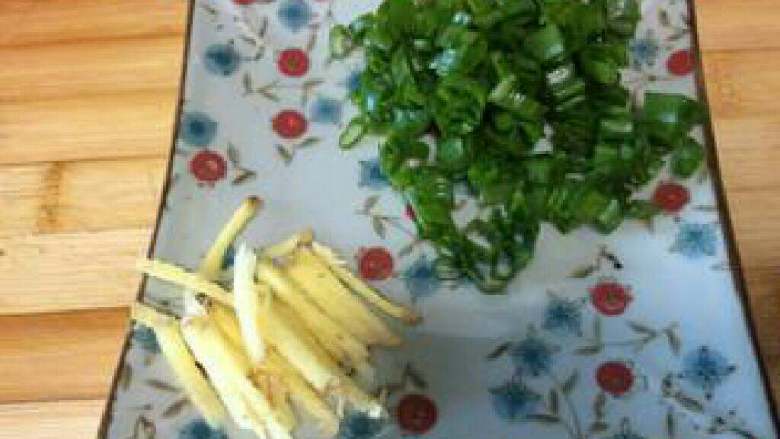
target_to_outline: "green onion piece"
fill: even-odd
[[[702,122],[704,118],[704,111],[698,103],[684,96],[658,93],[646,93],[643,111],[643,122],[650,138],[666,145],[672,145],[679,139],[687,135],[693,126]]]
[[[343,25],[335,25],[331,30],[329,34],[329,53],[331,58],[340,59],[345,57],[353,50],[354,46],[348,28]]]
[[[350,149],[363,138],[367,131],[366,123],[362,117],[358,116],[352,119],[339,137],[339,146],[343,149]]]
[[[440,256],[434,261],[434,272],[437,278],[441,280],[450,281],[459,279],[462,275],[460,270],[456,262],[453,258]]]
[[[565,60],[566,54],[564,38],[558,27],[552,24],[548,24],[540,29],[528,35],[525,41],[525,47],[532,56],[542,64],[550,65],[557,64]]]
[[[660,208],[656,204],[646,200],[630,200],[626,213],[627,217],[640,220],[648,220],[652,218],[660,212]]]
[[[685,137],[675,149],[671,155],[670,166],[673,175],[682,178],[687,178],[694,174],[704,160],[704,151],[701,145],[695,140],[689,137]]]

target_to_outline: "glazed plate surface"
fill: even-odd
[[[182,100],[171,165],[153,255],[194,269],[220,227],[244,197],[255,195],[265,199],[265,208],[241,238],[257,246],[274,242],[310,226],[319,240],[338,249],[361,275],[390,296],[415,308],[425,317],[422,325],[406,331],[407,344],[399,350],[376,352],[382,383],[391,390],[388,404],[393,418],[381,426],[351,415],[339,434],[344,439],[395,438],[411,434],[430,439],[508,438],[512,437],[640,439],[659,438],[776,438],[774,422],[729,253],[729,235],[722,223],[714,181],[717,174],[704,170],[688,180],[674,180],[665,172],[641,194],[656,201],[666,212],[650,224],[628,221],[608,237],[583,228],[565,236],[545,225],[532,264],[515,279],[505,296],[484,296],[467,283],[445,284],[433,276],[433,251],[416,237],[410,212],[379,171],[375,138],[349,153],[337,149],[339,132],[355,111],[346,97],[362,69],[360,52],[343,61],[327,61],[327,30],[377,6],[376,0],[275,0],[248,2],[213,0],[195,2],[192,10]],[[210,431],[184,397],[149,331],[136,326],[131,334],[101,432],[103,438],[234,439],[253,437],[230,426],[224,431]],[[646,90],[673,91],[696,96],[697,88],[688,3],[681,0],[644,0],[643,19],[631,46],[632,68],[624,73],[624,82],[637,96]],[[143,300],[177,311],[181,305],[173,288],[148,280],[142,292]],[[463,209],[473,208],[474,201],[461,191]],[[305,430],[298,437],[317,439]]]

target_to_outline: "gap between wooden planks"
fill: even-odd
[[[135,295],[139,278],[133,269],[135,262],[146,250],[156,212],[165,169],[165,158],[145,158],[122,160],[104,160],[0,166],[0,205],[14,205],[14,214],[0,216],[0,314],[28,313],[126,305]]]

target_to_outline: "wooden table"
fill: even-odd
[[[93,438],[127,324],[127,305],[136,295],[138,276],[131,271],[135,260],[146,249],[163,177],[178,89],[186,8],[184,1],[82,0],[1,0],[0,7],[0,203],[4,213],[0,217],[0,438]],[[697,0],[704,67],[722,170],[750,291],[760,342],[777,395],[780,391],[780,197],[780,0]]]

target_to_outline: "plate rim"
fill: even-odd
[[[716,208],[724,235],[724,242],[729,261],[731,275],[738,298],[741,312],[759,371],[763,392],[768,405],[771,426],[776,438],[780,429],[780,413],[778,413],[778,402],[773,392],[765,359],[758,341],[754,315],[750,306],[745,275],[726,195],[711,117],[708,117],[703,127],[708,167],[712,177],[712,188],[717,203]],[[165,204],[172,185],[171,177],[177,139],[180,127],[183,108],[193,25],[194,12],[197,0],[188,0],[177,100],[163,186],[158,204],[156,216],[146,256],[151,258],[156,248]],[[112,411],[119,385],[120,373],[130,347],[132,328],[128,320],[128,325],[120,354],[113,373],[110,387],[98,426],[97,439],[106,439],[112,422]],[[702,102],[709,108],[709,99],[706,90],[701,48],[699,41],[697,12],[694,0],[685,0],[690,18],[691,48],[695,58],[694,80],[698,98]],[[134,300],[142,300],[148,276],[142,276]]]

